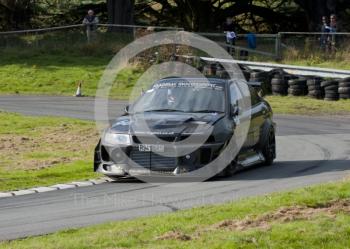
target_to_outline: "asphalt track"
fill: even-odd
[[[202,183],[184,184],[171,184],[159,186],[139,182],[135,180],[126,180],[87,187],[0,199],[0,240],[6,240],[50,233],[63,229],[80,227],[115,220],[121,220],[167,212],[173,212],[179,210],[207,204],[214,204],[236,200],[249,196],[255,196],[282,190],[286,190],[309,185],[341,179],[350,173],[350,117],[322,117],[282,116],[276,115],[275,120],[278,126],[277,139],[278,157],[273,166],[250,169],[239,173],[230,178],[216,179]],[[30,115],[50,115],[74,117],[84,119],[94,119],[94,99],[90,98],[55,97],[33,96],[1,96],[0,101],[0,109]],[[117,101],[110,103],[110,113],[116,116],[122,112],[125,102]]]

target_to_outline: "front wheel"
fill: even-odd
[[[264,146],[262,152],[265,159],[264,164],[265,165],[270,166],[268,165],[272,165],[273,162],[276,157],[276,144],[275,133],[273,129],[272,128],[269,132],[268,138],[265,145]]]

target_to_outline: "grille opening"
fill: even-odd
[[[173,157],[169,157],[163,156],[153,152],[148,152],[138,151],[138,147],[137,149],[136,147],[131,150],[130,155],[130,159],[139,165],[143,167],[151,170],[154,171],[162,170],[167,171],[172,171],[176,168],[177,164],[177,159]]]

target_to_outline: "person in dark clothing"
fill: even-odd
[[[232,18],[229,17],[225,19],[227,20],[223,23],[222,28],[224,32],[227,31],[231,31],[231,32],[233,31],[234,33],[235,29],[235,26],[233,22]]]
[[[330,28],[328,24],[328,20],[327,16],[323,16],[322,18],[321,31],[322,33],[320,41],[321,45],[321,49],[326,50],[328,46],[328,33],[330,32]]]
[[[93,10],[89,10],[88,13],[87,17],[86,15],[83,21],[83,24],[86,25],[86,29],[87,37],[89,43],[94,39],[99,21],[98,17],[96,16],[95,15]]]
[[[338,26],[337,23],[337,18],[335,14],[332,14],[330,17],[330,32],[332,33],[336,33],[337,31]]]
[[[223,31],[226,35],[226,43],[232,46],[236,45],[235,44],[236,36],[235,30],[235,26],[233,22],[232,18],[228,17],[227,19],[226,17],[226,22],[223,23],[222,28]],[[227,49],[227,51],[231,54],[235,53],[233,48],[228,46]]]
[[[330,31],[329,31],[332,35],[330,37],[330,43],[331,51],[334,52],[335,52],[336,48],[336,37],[335,33],[339,32],[338,31],[338,28],[337,19],[335,14],[332,14],[330,17]]]

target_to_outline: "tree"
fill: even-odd
[[[330,16],[330,14],[335,13],[336,13],[337,7],[337,2],[339,1],[333,0],[295,0],[295,1],[304,11],[306,15],[306,18],[308,30],[313,31],[319,31],[320,27],[321,21],[322,16]]]
[[[30,27],[30,22],[33,14],[33,10],[34,0],[0,0],[0,27],[8,29],[21,29]]]
[[[346,31],[350,23],[348,12],[350,7],[348,0],[294,0],[294,2],[300,6],[306,17],[307,29],[306,31],[320,31],[320,25],[322,16],[328,16],[328,17],[332,14],[336,14],[343,30],[339,31]]]
[[[177,25],[187,30],[200,31],[212,31],[217,30],[217,26],[223,23],[226,17],[236,17],[236,24],[240,27],[238,31],[248,30],[258,32],[258,22],[265,23],[265,32],[271,32],[276,30],[282,25],[291,20],[290,16],[286,15],[280,11],[286,5],[288,1],[278,0],[280,1],[265,0],[261,1],[245,0],[193,0],[189,1],[185,0],[155,0],[153,1],[144,1],[136,5],[136,14],[139,19],[152,20],[159,25]],[[244,27],[243,22],[249,23]]]
[[[132,0],[107,0],[108,18],[109,23],[111,24],[115,24],[130,25],[134,24],[134,1]]]
[[[102,23],[107,21],[112,24],[134,24],[134,18],[139,24],[163,26],[178,26],[190,31],[218,31],[218,26],[222,24],[227,17],[234,17],[238,32],[245,32],[250,31],[258,33],[275,33],[281,31],[318,31],[322,15],[328,16],[335,12],[342,27],[341,31],[346,31],[350,26],[350,7],[349,0],[190,0],[96,0],[92,1],[72,0],[0,0],[0,29],[8,30],[72,24],[80,23],[88,8],[95,9]]]

